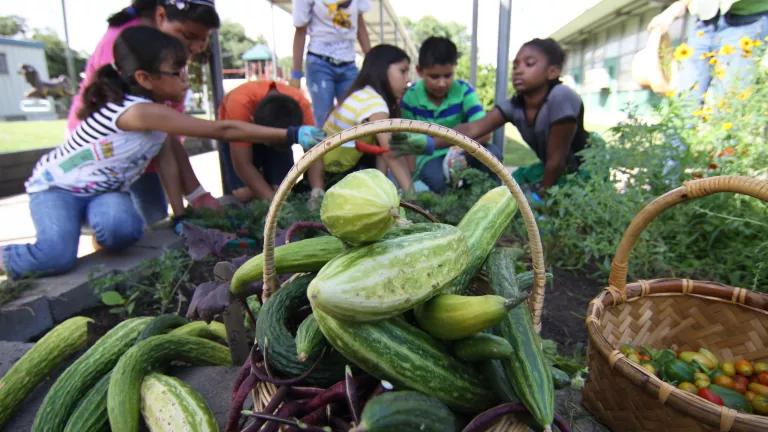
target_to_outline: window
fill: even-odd
[[[6,54],[4,53],[0,53],[0,74],[8,75],[8,68]]]

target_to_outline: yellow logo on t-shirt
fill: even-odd
[[[110,158],[114,156],[114,149],[113,145],[111,141],[102,141],[100,144],[100,148],[102,156],[105,159]]]
[[[328,15],[331,19],[334,25],[347,29],[351,29],[352,25],[349,14],[346,10],[351,4],[353,0],[346,0],[344,1],[340,1],[329,3],[324,3],[327,7]]]

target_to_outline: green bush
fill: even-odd
[[[577,270],[605,279],[610,270],[610,263],[622,234],[638,211],[651,200],[693,178],[721,175],[742,175],[766,178],[768,172],[766,136],[768,92],[764,76],[757,85],[744,91],[736,92],[686,115],[680,99],[672,98],[659,106],[654,120],[630,116],[629,120],[611,129],[607,135],[607,142],[595,142],[582,153],[588,179],[570,175],[566,184],[551,189],[545,207],[536,208],[548,262],[558,267]],[[761,291],[768,291],[768,266],[764,257],[768,250],[768,207],[758,199],[734,194],[718,194],[679,205],[665,212],[647,227],[634,249],[629,262],[629,280],[670,276],[712,280]]]

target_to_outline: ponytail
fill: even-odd
[[[116,103],[122,102],[125,96],[130,91],[129,86],[112,64],[107,64],[98,69],[95,80],[91,84],[86,87],[82,97],[82,106],[77,115],[80,120],[83,120],[98,110],[109,102]]]
[[[164,7],[167,19],[171,21],[189,21],[197,23],[209,29],[216,29],[220,27],[220,19],[215,9],[213,0],[134,0],[131,5],[114,14],[108,18],[108,23],[110,27],[115,27],[120,26],[136,18],[151,18],[154,14],[157,7]]]

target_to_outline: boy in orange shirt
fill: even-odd
[[[220,107],[220,119],[247,121],[266,126],[287,128],[291,126],[310,125],[315,124],[310,103],[300,90],[285,84],[269,80],[258,80],[245,83],[235,88],[226,95]],[[277,187],[282,181],[293,164],[293,155],[291,150],[283,151],[260,144],[245,142],[231,142],[229,146],[225,145],[224,151],[230,153],[230,159],[237,178],[228,179],[233,189],[232,193],[242,203],[254,198],[271,200]],[[324,181],[322,163],[316,163],[311,166],[308,172],[309,183],[312,189],[311,200],[319,202],[324,193]],[[320,136],[323,132],[318,128],[317,132]],[[317,142],[325,137],[318,136]]]

